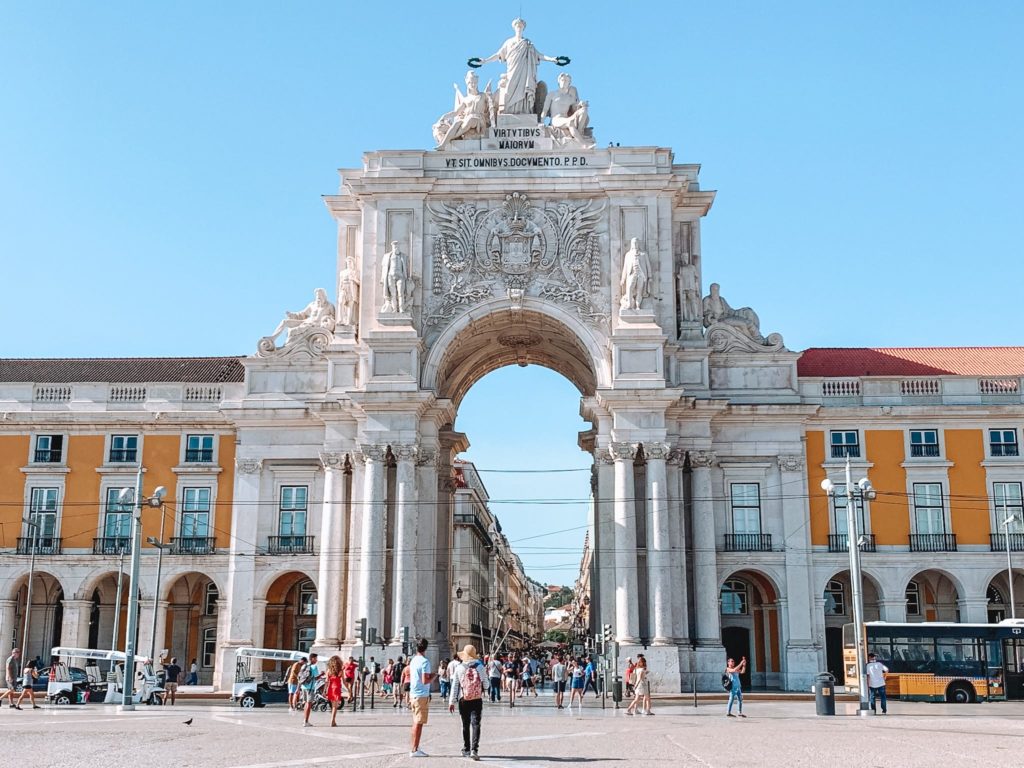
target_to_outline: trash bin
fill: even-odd
[[[623,697],[623,691],[622,678],[619,676],[615,676],[612,687],[612,695],[613,701],[617,703],[622,701]]]
[[[820,716],[835,716],[835,677],[830,673],[819,673],[816,678],[816,685],[814,686],[816,709],[816,714]]]

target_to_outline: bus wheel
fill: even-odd
[[[970,684],[962,682],[954,682],[949,685],[946,691],[946,701],[949,703],[960,703],[958,704],[972,703],[975,698],[973,689]]]

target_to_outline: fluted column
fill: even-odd
[[[717,572],[717,549],[711,473],[716,457],[711,451],[697,451],[690,454],[693,494],[694,575],[696,592],[696,623],[698,644],[717,646],[721,644],[719,599],[719,586]]]
[[[432,574],[436,538],[438,485],[437,472],[437,447],[420,447],[416,458],[416,503],[418,528],[416,534],[416,543],[412,558],[417,577],[414,590],[414,611],[412,625],[415,632],[423,636],[435,637],[436,625],[434,595],[436,586]]]
[[[670,558],[670,575],[672,610],[672,636],[678,643],[689,639],[687,596],[690,588],[684,554],[687,550],[683,512],[684,504],[682,477],[682,464],[686,454],[674,448],[668,457],[668,510],[671,553]]]
[[[386,487],[385,446],[361,445],[361,452],[365,462],[361,546],[361,566],[359,574],[359,598],[356,620],[367,618],[367,626],[382,629],[385,573],[385,539]]]
[[[633,644],[639,641],[638,588],[637,567],[634,472],[634,460],[637,450],[635,443],[615,442],[609,446],[614,462],[614,540],[616,583],[615,599],[616,637],[620,643]]]
[[[394,584],[392,627],[394,635],[398,636],[402,627],[409,626],[411,633],[417,629],[414,625],[414,617],[416,582],[415,555],[419,513],[417,501],[416,464],[418,449],[416,445],[391,446],[397,460],[396,477]]]
[[[343,587],[346,557],[344,551],[345,545],[348,501],[345,468],[345,454],[338,452],[322,452],[321,457],[325,473],[324,496],[321,523],[319,566],[318,575],[318,607],[315,645],[320,646],[336,646],[340,645],[342,608],[345,596]]]
[[[668,513],[666,461],[670,446],[659,443],[644,443],[644,453],[647,464],[647,485],[646,494],[649,501],[649,523],[646,527],[647,535],[647,554],[649,601],[649,625],[653,633],[653,643],[657,645],[672,643],[672,617],[671,550]]]

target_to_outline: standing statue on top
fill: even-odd
[[[550,57],[541,54],[529,39],[522,36],[527,23],[521,18],[515,18],[511,24],[516,34],[504,42],[497,52],[485,59],[469,58],[468,65],[475,68],[496,60],[505,61],[507,78],[503,94],[503,114],[537,114],[536,96],[538,87],[537,72],[540,60],[550,62],[563,67],[571,61],[566,56]]]
[[[409,275],[407,258],[400,248],[398,241],[392,241],[390,250],[385,253],[381,262],[381,275],[380,280],[383,296],[383,304],[381,308],[381,313],[392,313],[405,314],[408,309],[407,304],[412,295],[412,282]]]
[[[649,295],[649,282],[651,274],[651,267],[647,253],[638,246],[638,238],[633,237],[630,241],[630,246],[624,257],[620,285],[622,292],[620,303],[620,310],[637,310],[641,309],[643,299]]]

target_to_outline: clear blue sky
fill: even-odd
[[[510,34],[510,18],[522,12],[529,36],[545,54],[571,56],[574,82],[589,101],[597,141],[672,146],[678,162],[701,162],[703,187],[719,193],[703,229],[704,281],[719,281],[730,304],[754,306],[766,331],[782,331],[788,346],[1020,344],[1024,339],[1017,309],[1022,275],[1020,237],[1024,120],[1024,6],[1017,2],[789,3],[462,3],[24,2],[0,5],[0,263],[3,284],[1,357],[244,354],[275,325],[283,310],[303,307],[314,287],[334,285],[335,230],[319,196],[337,191],[337,168],[358,166],[364,149],[430,147],[430,124],[451,105],[451,82],[462,81],[467,56],[488,56]],[[487,378],[470,393],[458,423],[474,444],[469,454],[481,467],[584,466],[575,444],[577,394],[553,374],[508,368]],[[582,507],[496,507],[511,538],[584,523]],[[495,499],[510,493],[585,497],[586,472],[513,486],[484,475]],[[539,433],[493,420],[526,387],[561,417],[541,419]],[[523,553],[538,578],[571,581],[570,572],[553,568],[575,558]],[[582,531],[540,540],[546,546],[579,546]],[[497,64],[481,74],[497,78]]]

